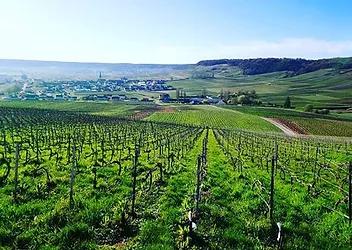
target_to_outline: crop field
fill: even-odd
[[[206,109],[197,110],[197,118],[186,124],[172,118],[163,120],[157,117],[165,113],[155,113],[146,121],[129,120],[122,118],[53,110],[1,107],[0,115],[0,246],[5,249],[212,249],[303,249],[349,249],[352,231],[351,223],[352,215],[351,197],[352,171],[351,144],[344,141],[338,142],[308,139],[291,139],[276,133],[263,133],[276,130],[263,120],[256,120],[249,126],[244,120],[251,116],[240,112]],[[231,128],[221,128],[224,124],[220,118],[208,115],[215,110],[234,122]],[[197,119],[214,119],[207,127]],[[248,132],[249,127],[261,132]]]

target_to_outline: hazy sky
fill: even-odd
[[[194,63],[202,59],[221,58],[279,57],[299,57],[314,58],[344,56],[352,56],[352,0],[169,0],[14,0],[0,0],[0,58],[33,59],[71,61],[152,63]]]

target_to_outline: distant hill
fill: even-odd
[[[171,79],[176,80],[190,78],[200,79],[215,78],[221,76],[231,78],[241,75],[254,75],[277,72],[285,72],[285,76],[292,76],[299,75],[323,69],[336,69],[341,70],[352,69],[352,57],[348,58],[337,58],[313,60],[301,59],[279,58],[236,59],[203,60],[195,64],[141,64],[119,63],[92,63],[70,62],[24,60],[0,59],[0,83],[7,82],[20,77],[49,80],[86,80],[97,79],[101,71],[103,78],[114,79],[125,77],[132,79]]]
[[[195,65],[183,64],[140,64],[118,63],[92,63],[70,62],[24,60],[0,59],[0,75],[25,75],[31,78],[54,79],[95,79],[101,71],[104,78],[117,78],[121,77],[136,78],[172,78],[174,79],[187,77]]]
[[[197,63],[198,66],[206,66],[225,65],[239,67],[244,75],[252,75],[269,73],[282,71],[286,71],[294,75],[298,75],[315,71],[322,69],[332,68],[337,69],[352,69],[352,57],[347,58],[337,58],[325,59],[313,60],[301,59],[279,58],[268,58],[246,59],[228,59],[208,60],[204,60]]]

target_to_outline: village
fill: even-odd
[[[118,79],[107,79],[103,78],[101,72],[96,80],[54,80],[50,81],[46,80],[25,78],[18,82],[21,87],[18,91],[5,95],[0,95],[0,99],[7,100],[21,100],[44,101],[80,101],[103,102],[123,102],[148,104],[159,103],[176,103],[196,105],[202,104],[215,105],[233,104],[236,105],[262,105],[255,90],[239,91],[235,93],[222,89],[220,93],[216,94],[209,93],[206,89],[202,89],[199,93],[186,94],[185,89],[180,88],[176,88],[170,85],[168,80],[161,79],[155,80],[143,80],[129,79],[125,77]]]
[[[21,82],[22,88],[17,92],[7,94],[9,95],[1,94],[3,100],[38,100],[61,101],[75,101],[79,100],[96,101],[152,101],[146,98],[138,99],[137,97],[133,97],[133,93],[141,91],[148,92],[171,91],[176,89],[166,84],[166,80],[137,80],[122,78],[117,80],[105,79],[101,77],[101,72],[97,80],[73,80],[65,81],[61,80],[50,81],[46,81],[38,79],[27,79]]]
[[[22,86],[18,92],[9,93],[8,95],[2,94],[0,98],[4,100],[22,100],[45,101],[87,101],[124,102],[161,103],[167,103],[202,104],[225,104],[220,96],[214,96],[206,95],[204,91],[199,95],[186,95],[186,92],[181,89],[177,89],[172,86],[168,85],[168,81],[163,79],[155,80],[139,80],[129,79],[125,77],[116,80],[110,79],[104,79],[100,72],[98,80],[52,80],[52,81],[37,79],[25,79],[19,82]],[[175,98],[171,98],[171,93],[175,93]],[[144,95],[147,93],[152,93],[155,95]]]

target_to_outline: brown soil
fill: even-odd
[[[291,121],[286,120],[281,118],[274,118],[271,120],[273,120],[287,127],[291,130],[297,134],[302,134],[306,135],[307,133],[305,130],[295,123]]]
[[[127,118],[131,119],[136,120],[141,120],[151,115],[154,111],[135,111],[135,113],[134,113]]]
[[[173,107],[168,107],[170,106],[166,107],[161,107],[160,111],[158,112],[169,113],[175,112],[176,109]]]

